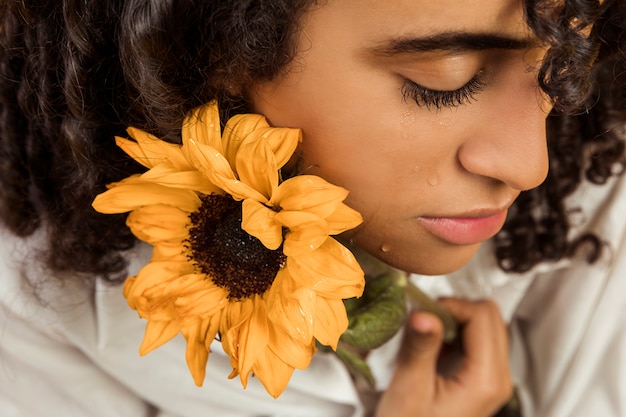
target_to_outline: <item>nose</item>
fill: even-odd
[[[492,101],[493,105],[482,117],[476,117],[474,128],[469,134],[466,141],[459,147],[457,157],[463,169],[474,174],[493,179],[505,183],[513,189],[521,191],[535,188],[545,180],[548,172],[548,156],[545,124],[549,106],[535,84],[534,88],[512,88],[500,95],[498,99]]]

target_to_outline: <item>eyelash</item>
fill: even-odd
[[[486,85],[482,72],[478,72],[473,78],[460,88],[452,91],[440,90],[434,90],[423,87],[408,79],[405,79],[401,91],[404,101],[412,100],[416,102],[419,107],[433,108],[440,109],[445,107],[452,108],[467,104],[476,100],[475,95],[481,92]]]

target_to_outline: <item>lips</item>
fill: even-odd
[[[456,245],[469,245],[482,242],[494,236],[502,227],[506,218],[507,210],[503,210],[492,214],[488,214],[483,216],[451,217],[430,217],[424,216],[417,219],[423,227],[433,235],[448,243]]]

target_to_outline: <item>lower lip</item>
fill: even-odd
[[[505,210],[495,215],[486,217],[450,218],[445,218],[423,217],[418,218],[423,227],[436,237],[451,244],[458,245],[469,245],[482,242],[494,236],[502,227],[506,218],[507,211]]]

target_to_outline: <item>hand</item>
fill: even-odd
[[[443,339],[443,328],[439,319],[430,313],[415,311],[409,315],[405,337],[399,357],[398,368],[388,389],[380,399],[375,417],[490,417],[511,397],[513,387],[508,360],[508,340],[506,328],[497,306],[491,301],[474,302],[451,298],[441,300],[440,304],[450,312],[460,323],[462,331],[463,356],[452,374],[441,375],[437,371],[437,362]]]

